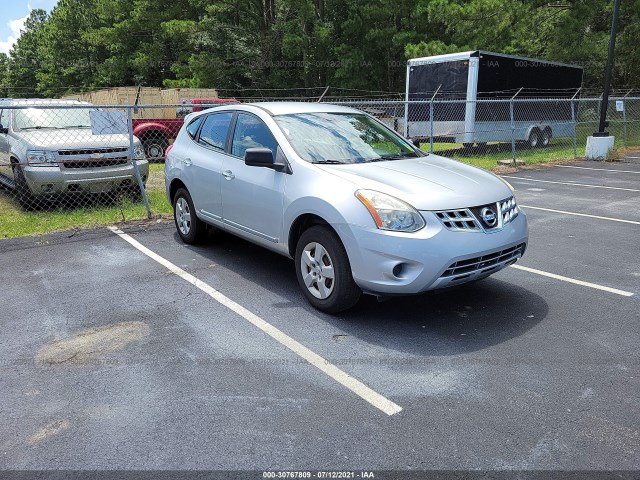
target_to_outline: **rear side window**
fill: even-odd
[[[207,116],[201,129],[198,141],[201,144],[205,146],[225,151],[225,145],[233,113],[231,112],[225,112],[223,113],[211,114]]]
[[[189,124],[186,129],[189,136],[193,139],[195,139],[198,129],[204,118],[204,117],[201,116],[196,119]]]

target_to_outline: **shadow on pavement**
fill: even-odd
[[[396,297],[381,303],[373,296],[364,296],[353,309],[335,316],[323,314],[307,304],[298,286],[292,260],[227,234],[218,234],[216,238],[199,247],[189,247],[205,257],[287,300],[273,303],[272,307],[283,309],[301,308],[320,322],[328,323],[350,335],[366,342],[390,349],[419,355],[446,356],[481,350],[522,335],[542,321],[547,316],[548,306],[543,298],[519,286],[502,281],[495,277],[459,287],[412,296]],[[241,304],[243,298],[235,297]],[[181,242],[176,232],[176,241]]]

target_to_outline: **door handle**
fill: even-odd
[[[223,177],[227,180],[232,180],[236,177],[235,176],[232,171],[228,170],[222,172]]]
[[[182,160],[185,165],[187,166],[191,166],[193,163],[191,159],[189,158],[185,158]]]

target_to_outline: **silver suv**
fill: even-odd
[[[137,182],[130,154],[130,136],[122,133],[93,134],[90,111],[97,110],[87,103],[70,100],[52,100],[32,99],[10,100],[0,100],[0,183],[14,190],[21,205],[28,210],[40,201],[63,193],[100,193],[127,189],[136,190]],[[144,182],[148,178],[149,167],[139,140],[135,138],[134,157]]]
[[[186,243],[197,243],[209,227],[222,229],[294,259],[298,282],[308,301],[317,308],[332,314],[353,306],[363,292],[380,296],[413,294],[482,279],[517,261],[524,253],[528,240],[527,218],[517,205],[511,185],[490,173],[437,155],[427,155],[365,112],[327,104],[286,102],[230,105],[187,116],[165,163],[167,195],[173,206],[177,232]]]

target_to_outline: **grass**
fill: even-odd
[[[111,205],[94,205],[75,208],[57,208],[49,210],[44,209],[30,212],[25,212],[13,197],[11,192],[6,190],[0,190],[0,238],[11,238],[20,236],[41,234],[80,228],[90,228],[109,225],[120,222],[147,218],[146,210],[142,201],[136,202],[123,196]],[[162,164],[151,164],[149,179],[147,185],[147,194],[153,215],[170,214],[172,210],[164,191],[164,177]]]
[[[496,169],[498,160],[512,160],[511,143],[499,143],[489,144],[483,147],[473,147],[465,150],[462,145],[447,143],[434,143],[434,153],[452,158],[488,170]],[[574,159],[573,145],[571,139],[559,139],[554,141],[547,147],[532,149],[525,146],[520,143],[516,144],[516,158],[523,161],[529,165],[554,161]],[[577,156],[584,156],[584,146],[578,145]],[[420,145],[425,152],[429,150],[428,144]]]

